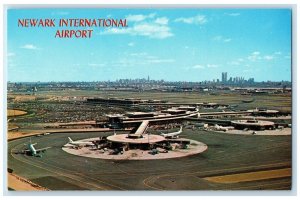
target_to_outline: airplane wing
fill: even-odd
[[[36,149],[36,151],[37,153],[42,152],[52,147],[44,147],[46,148]]]
[[[25,154],[31,151],[27,149],[23,149],[25,150],[12,151],[11,153],[18,154]]]
[[[11,153],[20,154],[25,154],[32,151],[28,150],[30,149],[23,149],[25,150],[21,150],[13,152]]]

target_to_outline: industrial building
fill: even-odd
[[[149,122],[148,120],[144,120],[128,134],[115,134],[107,137],[107,142],[109,143],[109,147],[113,149],[118,149],[123,151],[131,149],[138,149],[149,150],[157,147],[161,147],[167,149],[171,148],[170,145],[172,143],[180,143],[184,145],[186,145],[190,144],[190,140],[176,138],[178,139],[168,139],[163,136],[159,135],[147,134],[146,132],[149,126]]]

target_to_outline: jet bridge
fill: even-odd
[[[147,120],[143,120],[139,127],[138,127],[134,133],[132,133],[128,134],[128,138],[141,138],[144,133],[145,135],[145,133],[149,126],[149,121]]]

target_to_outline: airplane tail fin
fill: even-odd
[[[68,136],[69,142],[70,143],[74,141],[69,137]]]

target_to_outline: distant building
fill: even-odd
[[[222,72],[222,81],[223,83],[227,83],[227,72]]]

